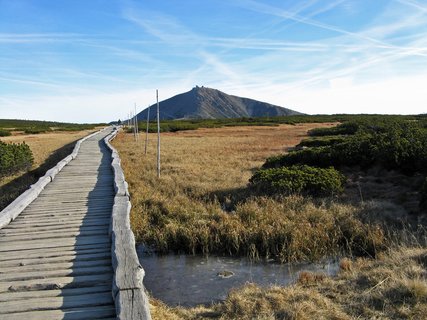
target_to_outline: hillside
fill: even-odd
[[[267,103],[247,98],[229,95],[218,90],[209,88],[197,86],[190,91],[180,94],[160,102],[160,119],[213,119],[230,118],[253,117],[278,116],[299,115],[299,112]],[[156,110],[155,105],[150,107],[150,119],[156,118]],[[147,111],[145,110],[138,114],[138,120],[144,120],[147,116]]]

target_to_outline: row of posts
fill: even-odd
[[[157,175],[160,179],[160,169],[161,171],[160,164],[160,126],[159,107],[158,90],[156,90],[157,112]],[[136,106],[135,102],[134,108],[134,112],[131,111],[128,115],[127,126],[129,127],[133,127],[133,132],[136,143],[139,139],[139,129],[137,115]],[[150,109],[150,105],[147,109],[147,118],[146,129],[145,150],[145,154],[147,154],[148,137],[149,129]]]

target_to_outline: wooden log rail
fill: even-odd
[[[112,166],[114,174],[114,188],[116,192],[110,226],[110,231],[112,242],[112,247],[111,249],[114,274],[113,285],[113,298],[115,302],[117,317],[119,319],[151,319],[149,307],[149,302],[143,285],[144,271],[139,261],[135,248],[135,238],[130,226],[130,216],[131,204],[128,190],[128,186],[122,169],[120,163],[120,158],[118,152],[110,143],[117,135],[118,129],[104,139],[106,145],[111,150],[112,158]]]

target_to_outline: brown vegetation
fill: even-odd
[[[370,186],[352,175],[349,188],[341,199],[326,198],[318,200],[298,196],[268,197],[251,194],[247,187],[247,181],[268,156],[279,153],[296,144],[306,135],[306,131],[319,125],[305,124],[296,126],[282,125],[278,127],[249,127],[209,129],[162,134],[162,178],[156,179],[155,156],[155,136],[150,134],[149,156],[143,155],[143,139],[135,143],[131,134],[121,134],[114,142],[122,157],[122,162],[130,188],[132,204],[132,225],[138,240],[151,244],[162,251],[173,250],[191,252],[245,254],[252,257],[267,256],[284,261],[319,258],[340,251],[354,254],[352,258],[345,258],[340,261],[340,271],[337,277],[331,278],[321,274],[301,273],[296,283],[289,287],[261,288],[252,284],[233,290],[222,304],[190,308],[171,308],[151,298],[152,319],[322,319],[387,318],[420,319],[427,313],[426,250],[418,247],[416,238],[408,231],[404,242],[413,247],[404,247],[399,244],[403,237],[392,228],[385,228],[384,222],[395,222],[404,218],[408,212],[405,208],[389,202],[387,197],[369,197]],[[350,198],[351,204],[339,203]],[[362,254],[367,258],[353,258]]]
[[[149,156],[144,156],[142,142],[134,142],[131,134],[120,134],[114,143],[122,157],[122,163],[130,189],[133,207],[131,216],[133,228],[138,241],[153,246],[160,252],[177,251],[192,253],[210,253],[246,255],[252,258],[269,257],[283,262],[318,259],[343,249],[356,253],[367,252],[372,255],[383,245],[383,233],[378,227],[361,223],[357,217],[361,212],[360,208],[336,204],[330,200],[320,203],[298,196],[271,198],[252,194],[246,185],[254,169],[260,166],[267,156],[297,144],[306,134],[307,130],[320,125],[305,124],[296,126],[284,125],[277,127],[249,127],[210,129],[162,134],[162,176],[160,180],[156,178],[154,137],[150,136]]]

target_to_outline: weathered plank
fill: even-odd
[[[109,292],[83,294],[76,296],[40,297],[34,297],[26,299],[24,304],[21,300],[15,301],[0,302],[0,308],[2,313],[24,312],[44,310],[69,309],[78,307],[101,306],[109,306],[113,303],[111,293]]]
[[[111,316],[113,320],[116,313],[114,306],[98,306],[94,307],[90,307],[67,309],[62,309],[41,311],[23,312],[4,314],[0,315],[2,320],[45,320],[47,319],[52,320],[56,320],[65,319],[69,320],[106,319]]]
[[[24,300],[29,298],[38,297],[40,298],[45,297],[58,297],[62,296],[64,297],[69,296],[86,294],[91,293],[100,293],[111,292],[110,286],[106,285],[101,285],[99,286],[91,287],[75,288],[56,290],[31,291],[18,292],[14,292],[0,293],[0,302],[13,301]]]

